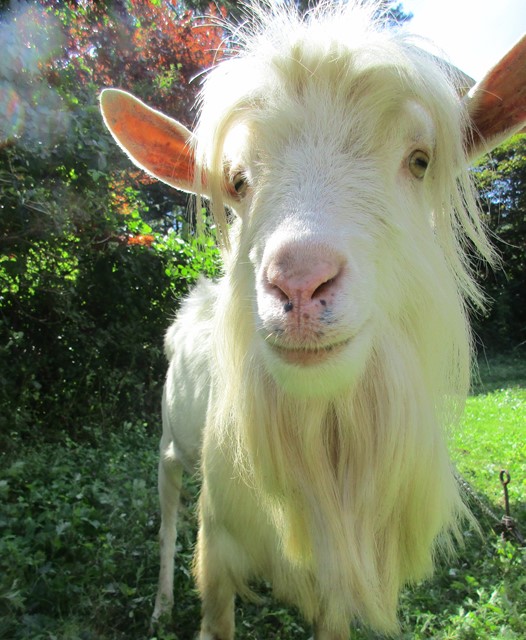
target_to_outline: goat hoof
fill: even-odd
[[[158,631],[167,628],[171,623],[171,609],[167,609],[155,610],[151,618],[148,632],[150,636],[156,636]]]

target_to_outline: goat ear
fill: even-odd
[[[180,123],[149,107],[127,92],[115,89],[106,89],[101,93],[100,104],[104,122],[116,141],[136,165],[158,179],[178,189],[189,192],[194,192],[194,157],[192,145],[193,134]]]
[[[469,156],[473,159],[491,150],[510,136],[520,131],[526,125],[526,35],[490,70],[480,82],[476,84],[465,98],[471,122],[471,129],[466,145]]]

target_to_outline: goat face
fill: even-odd
[[[352,112],[311,95],[307,104],[275,109],[275,122],[266,120],[264,127],[242,127],[233,134],[239,156],[230,158],[230,174],[241,195],[236,207],[241,219],[240,244],[236,262],[245,273],[238,279],[247,283],[246,299],[254,300],[253,325],[259,350],[269,372],[285,391],[303,395],[330,395],[350,386],[363,369],[382,319],[398,312],[403,300],[393,294],[400,289],[398,264],[411,258],[403,255],[422,233],[433,234],[425,173],[435,145],[435,131],[431,117],[418,103],[405,100],[392,114],[378,113],[371,118],[370,131],[356,131]],[[377,132],[379,121],[386,133],[380,137]],[[286,135],[279,135],[287,119]],[[372,102],[369,113],[379,112]],[[245,150],[239,141],[245,135]]]

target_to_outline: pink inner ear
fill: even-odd
[[[475,148],[484,146],[484,141],[490,142],[500,140],[521,127],[526,120],[526,36],[524,36],[485,77],[472,91],[469,99],[469,109],[471,116],[473,141],[471,146]]]
[[[195,187],[194,183],[195,171],[195,155],[191,144],[192,134],[183,125],[159,112],[152,109],[130,94],[120,90],[110,89],[104,91],[101,96],[101,108],[106,124],[115,139],[137,165],[158,179],[181,190],[193,192]],[[227,199],[231,201],[240,200],[233,186],[228,180],[225,187]],[[207,193],[207,175],[202,175],[202,195]]]
[[[192,185],[194,176],[194,155],[190,144],[190,133],[181,125],[160,113],[151,109],[132,96],[123,92],[110,90],[104,92],[101,98],[101,107],[108,127],[117,141],[131,157],[134,162],[159,179],[176,187],[188,189]]]

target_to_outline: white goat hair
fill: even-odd
[[[250,581],[264,579],[272,583],[276,596],[296,606],[313,625],[316,640],[343,640],[357,619],[380,632],[396,633],[398,597],[403,586],[431,575],[435,554],[459,535],[459,522],[466,514],[447,451],[445,430],[459,418],[469,386],[470,348],[467,308],[482,302],[468,259],[473,250],[492,261],[467,170],[467,161],[519,129],[526,119],[524,40],[465,98],[464,77],[414,45],[405,35],[379,28],[361,3],[326,5],[302,19],[281,4],[275,10],[252,7],[252,19],[233,35],[240,44],[232,58],[222,60],[206,79],[196,134],[119,90],[105,90],[100,101],[107,126],[135,163],[167,183],[209,198],[223,248],[224,275],[216,284],[201,282],[192,292],[166,336],[166,353],[170,363],[164,394],[159,487],[162,512],[160,582],[153,620],[171,609],[177,510],[183,468],[203,474],[195,573],[204,608],[200,640],[231,640],[234,636],[234,594],[251,597]],[[225,204],[237,214],[233,224],[226,224]]]

